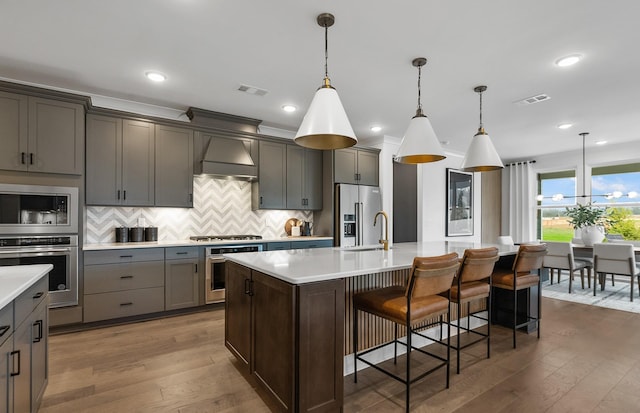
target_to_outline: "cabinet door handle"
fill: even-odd
[[[30,153],[30,164],[33,165],[33,153]]]
[[[25,164],[25,154],[26,156],[25,152],[21,152],[21,164]]]
[[[121,307],[126,306],[130,306],[134,304],[131,302],[126,302],[124,303],[120,303],[120,305]]]
[[[38,328],[37,333],[33,340],[32,339],[33,343],[37,343],[41,341],[43,337],[43,320],[37,320],[33,323],[33,327],[37,327]]]
[[[9,325],[5,325],[0,327],[0,337],[4,336],[6,332],[10,329],[11,326]]]
[[[117,190],[117,200],[120,200],[120,190]]]
[[[121,278],[119,279],[131,279],[134,277],[131,275],[124,275],[119,277]]]
[[[123,200],[127,201],[126,200],[126,190],[123,190]]]
[[[193,194],[190,193],[189,196],[189,202],[193,202]]]
[[[32,298],[35,299],[41,298],[44,294],[44,292],[39,292],[35,294],[34,295]]]
[[[120,258],[133,258],[133,256],[131,255],[120,255]]]
[[[20,374],[21,372],[21,362],[20,364],[21,357],[20,350],[15,350],[10,353],[13,362],[12,369],[10,376],[16,376]],[[18,372],[14,371],[13,367],[15,367],[16,363],[17,365],[17,371]],[[13,357],[17,355],[17,363],[15,361],[15,357]]]
[[[250,280],[250,289],[249,296],[254,296],[254,290],[253,285],[254,287],[254,281],[252,280]]]
[[[263,198],[264,197],[260,196],[260,202],[259,202],[261,206],[263,203]]]
[[[244,287],[245,291],[245,294],[250,295],[250,279],[245,279],[244,281],[245,285]]]
[[[198,273],[198,264],[194,264],[195,266],[195,271],[193,272]]]

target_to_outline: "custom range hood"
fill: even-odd
[[[211,136],[207,149],[201,163],[201,173],[218,177],[251,181],[257,179],[257,165],[255,164],[251,155],[251,146],[253,142],[243,139],[227,138]]]
[[[219,113],[196,108],[191,108],[186,112],[192,123],[202,126],[208,129],[213,128],[218,131],[196,133],[195,144],[196,153],[202,154],[198,163],[196,173],[209,175],[220,178],[252,181],[257,179],[257,163],[253,161],[257,158],[258,141],[248,136],[256,134],[260,120]]]

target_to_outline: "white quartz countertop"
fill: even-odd
[[[513,255],[518,251],[518,246],[509,246],[468,242],[458,242],[438,241],[419,243],[404,243],[394,244],[389,251],[385,251],[378,245],[360,247],[303,249],[294,250],[238,253],[224,255],[226,259],[256,270],[292,284],[301,284],[387,271],[410,268],[415,256],[436,256],[456,251],[462,258],[465,249],[472,248],[498,247],[500,255]]]
[[[275,242],[291,242],[321,240],[333,240],[333,237],[313,236],[300,236],[298,237],[287,237],[253,240],[237,240],[203,241],[181,240],[165,241],[143,242],[111,243],[104,243],[86,244],[82,247],[84,251],[101,250],[126,249],[139,248],[178,247],[197,246],[201,246],[249,244],[257,244]]]
[[[0,267],[0,309],[4,307],[11,302],[49,272],[54,267],[50,264],[38,264],[36,265],[6,266]]]

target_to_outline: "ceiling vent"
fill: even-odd
[[[514,102],[515,104],[520,105],[529,105],[549,100],[552,98],[546,94],[539,94],[534,96],[525,98],[521,100]]]
[[[252,86],[243,84],[242,83],[238,89],[238,90],[252,95],[263,96],[267,94],[268,92],[267,90]]]

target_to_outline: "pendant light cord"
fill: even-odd
[[[418,111],[422,112],[421,97],[421,70],[422,66],[418,66],[418,72],[419,70],[418,79],[418,102],[417,100],[418,107]]]
[[[483,129],[483,125],[482,110],[482,91],[480,92],[479,93],[480,98],[479,103],[480,101],[479,108],[479,128],[482,129]]]
[[[586,145],[586,134],[588,133],[581,133],[582,137],[582,169],[583,187],[582,191],[586,196],[586,160],[585,162],[586,155],[586,151],[585,147]]]
[[[328,78],[328,28],[327,24],[324,25],[325,29],[325,78],[329,79]]]

